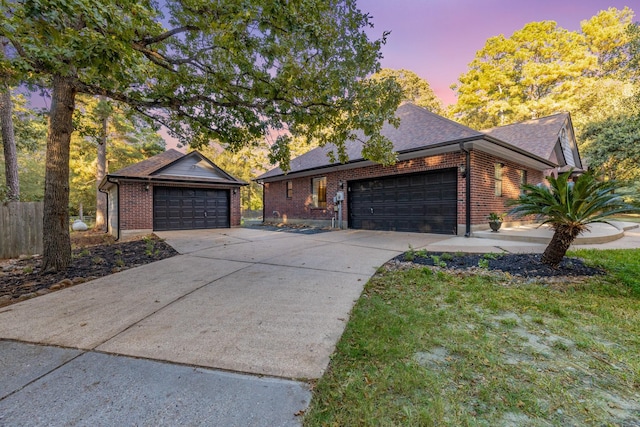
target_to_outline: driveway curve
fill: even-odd
[[[349,313],[367,281],[381,264],[411,247],[420,248],[448,237],[425,234],[377,232],[348,230],[309,235],[241,228],[220,230],[177,231],[157,233],[179,252],[179,256],[122,272],[5,308],[0,311],[0,338],[202,367],[291,379],[315,379],[322,375],[348,319]]]

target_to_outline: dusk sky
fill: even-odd
[[[527,23],[535,21],[551,20],[557,22],[559,26],[572,31],[579,30],[581,22],[610,7],[621,9],[628,5],[636,14],[634,21],[639,21],[640,3],[636,0],[564,0],[367,0],[357,0],[359,8],[373,16],[374,30],[370,33],[371,37],[379,38],[383,31],[392,31],[383,50],[382,67],[411,70],[428,81],[432,88],[447,106],[455,101],[455,94],[449,87],[456,82],[488,38],[501,34],[508,37]]]

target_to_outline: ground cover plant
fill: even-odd
[[[586,266],[605,270],[604,274],[565,278],[540,276],[532,279],[478,267],[460,269],[450,266],[458,254],[438,255],[432,267],[401,259],[388,263],[371,279],[353,310],[351,318],[326,373],[315,385],[312,403],[304,419],[305,425],[406,425],[494,426],[603,425],[638,426],[640,418],[640,264],[640,250],[582,250],[568,255],[583,258]]]

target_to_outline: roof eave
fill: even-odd
[[[259,177],[253,180],[260,183],[265,182],[279,181],[284,179],[302,177],[317,174],[321,172],[326,173],[373,165],[378,163],[360,157],[359,159],[351,160],[345,163],[335,163],[288,173],[283,173],[276,175],[263,178]],[[482,133],[474,136],[440,143],[431,145],[427,147],[420,147],[396,152],[399,160],[407,160],[420,157],[425,157],[429,155],[435,155],[455,151],[459,151],[459,144],[472,141],[476,141],[482,138]]]
[[[165,178],[152,176],[144,177],[136,177],[120,175],[110,175],[105,176],[105,180],[109,177],[113,179],[137,182],[143,182],[155,184],[156,183],[173,183],[192,184],[190,183],[199,184],[220,185],[229,186],[246,186],[250,184],[241,180],[234,181],[230,180],[218,181],[204,180]]]

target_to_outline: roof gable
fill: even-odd
[[[172,178],[199,178],[219,180],[237,180],[225,172],[200,153],[195,150],[154,171],[150,175],[155,177]]]
[[[552,161],[560,166],[566,165],[581,168],[582,166],[569,113],[564,112],[553,115],[489,129],[483,131],[486,135],[503,141],[527,151],[542,158]]]
[[[118,178],[145,179],[150,179],[170,181],[180,181],[187,182],[192,181],[227,184],[246,185],[244,181],[238,179],[227,173],[216,165],[203,155],[197,151],[193,151],[187,154],[182,153],[174,149],[171,149],[164,152],[109,174],[108,176]]]
[[[482,133],[455,122],[410,103],[406,103],[397,108],[396,115],[400,120],[400,124],[398,128],[385,122],[380,134],[392,140],[394,152],[404,153],[446,144],[455,144],[459,141],[483,137]],[[323,147],[319,147],[291,160],[289,173],[293,173],[322,167],[330,166],[328,154],[337,151],[336,146],[331,143]],[[357,139],[346,141],[345,146],[350,163],[363,161],[362,152],[364,136],[363,132],[356,132]],[[257,178],[262,179],[285,174],[278,166]],[[339,165],[336,161],[333,165]]]
[[[147,177],[155,171],[163,167],[184,156],[184,154],[174,149],[170,149],[137,163],[126,167],[110,174],[110,175],[126,177]]]

